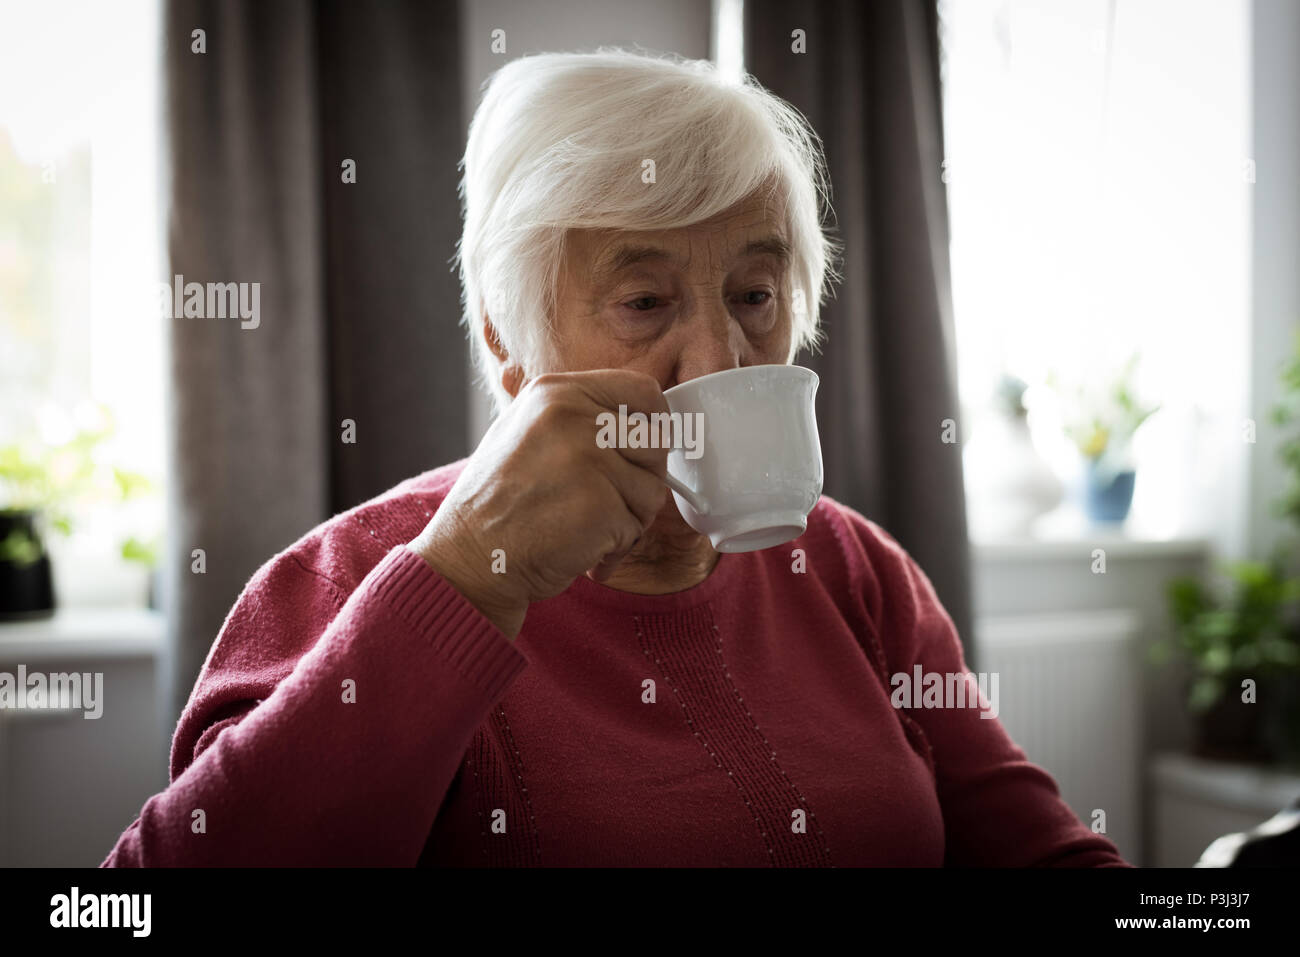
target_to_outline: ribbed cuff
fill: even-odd
[[[495,701],[501,697],[515,678],[530,663],[522,651],[421,557],[403,545],[393,548],[368,575],[370,590],[417,633],[422,636],[463,675],[474,682]]]

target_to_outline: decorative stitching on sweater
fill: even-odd
[[[399,530],[403,538],[408,541],[418,535],[432,517],[432,512],[424,501],[414,494],[407,494],[394,501],[400,506],[405,516],[409,517],[411,521],[409,530],[404,528]]]
[[[849,572],[854,563],[849,559],[850,539],[862,552],[862,562],[865,567],[872,567],[870,559],[855,535],[846,517],[833,505],[830,509],[832,516],[830,523],[833,536],[839,545],[841,552],[841,557],[848,580],[848,587],[854,593],[863,594],[863,579],[860,575],[855,580]],[[888,692],[890,688],[889,676],[890,672],[885,652],[874,629],[868,620],[867,634],[859,636],[859,643],[881,681],[883,689]]]
[[[723,670],[733,694],[762,740],[767,751],[771,753],[774,765],[798,797],[802,807],[807,808],[808,816],[817,827],[817,831],[828,856],[830,849],[817,821],[816,816],[805,796],[788,776],[777,760],[777,756],[775,751],[745,704],[726,667],[722,646],[720,632],[716,624],[712,624],[716,646]]]
[[[410,497],[416,501],[424,509],[426,518],[432,518],[433,514],[437,511],[438,507],[437,503],[432,503],[422,495],[415,493],[411,493]]]
[[[485,733],[481,725],[476,730],[470,747],[465,754],[465,764],[473,772],[474,793],[475,797],[474,806],[479,823],[482,852],[485,859],[491,863],[487,828],[488,824],[485,813],[487,806],[487,796],[477,767],[485,765],[488,753],[488,746]]]
[[[540,863],[540,839],[537,829],[534,811],[523,776],[524,767],[522,757],[514,740],[504,708],[500,704],[494,718],[499,718],[509,752],[506,756],[508,766],[514,774],[512,784],[516,781],[529,817],[529,826],[532,838],[533,863]],[[512,753],[514,760],[510,762],[510,753]]]
[[[475,798],[474,805],[480,829],[480,840],[486,864],[493,867],[537,866],[540,861],[540,842],[531,801],[523,785],[522,762],[505,719],[504,709],[498,706],[476,730],[466,756],[466,764],[473,773]],[[502,834],[491,832],[492,814],[499,808],[505,812],[506,832]],[[528,817],[527,827],[522,831],[516,810]],[[502,744],[503,737],[510,747]]]
[[[362,526],[368,533],[371,539],[378,543],[385,552],[389,551],[394,546],[385,538],[381,538],[371,526],[363,519],[360,510],[352,512],[352,516],[356,522]]]
[[[689,729],[713,759],[720,770],[724,769],[752,814],[773,866],[832,866],[824,835],[817,825],[817,835],[796,835],[788,829],[793,808],[780,803],[781,792],[792,793],[808,816],[816,821],[808,802],[781,767],[776,754],[740,695],[723,658],[720,635],[708,603],[678,613],[633,618],[643,653],[657,665],[681,707]],[[720,691],[729,693],[749,721],[742,720],[735,711],[720,710],[715,727],[704,727],[698,715],[693,717],[687,699],[696,694],[704,701],[723,701]],[[671,652],[696,686],[685,694],[685,683],[671,680],[663,659]],[[709,631],[718,657],[715,664],[696,642]],[[718,749],[709,744],[709,738],[724,744]],[[723,685],[723,689],[709,688],[708,684]],[[761,756],[755,738],[763,744]]]
[[[653,657],[641,628],[640,617],[634,617],[637,637],[646,658],[660,666],[660,675],[678,702],[688,727],[694,736],[703,746],[720,770],[725,770],[722,761],[716,753],[701,736],[700,732],[694,723],[678,689],[669,676],[663,669],[661,660]],[[774,857],[775,850],[766,832],[761,818],[753,806],[740,783],[736,781],[732,772],[727,771],[751,815],[763,841],[768,850],[769,857]],[[775,752],[772,756],[775,761]]]
[[[904,709],[894,709],[909,745],[926,763],[932,775],[937,778],[937,766],[934,752],[922,727]],[[867,634],[860,637],[859,643],[882,681],[882,686],[888,695],[892,687],[889,678],[891,672],[887,657],[874,627],[868,622]],[[834,536],[839,544],[846,567],[851,565],[847,552],[849,547],[849,536],[858,547],[862,547],[847,519],[838,508],[833,508],[834,518],[831,524]],[[860,592],[863,583],[861,579],[851,582],[850,587]],[[872,567],[870,557],[864,550],[863,561],[866,567]]]

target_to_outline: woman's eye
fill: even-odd
[[[653,296],[641,296],[625,304],[636,311],[648,311],[654,308],[658,305],[658,298]]]
[[[742,295],[742,299],[745,305],[750,306],[759,306],[766,305],[771,298],[771,294],[763,290],[751,290]]]

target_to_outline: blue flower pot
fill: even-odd
[[[1130,469],[1117,472],[1099,467],[1098,460],[1088,460],[1085,465],[1084,486],[1084,498],[1085,512],[1091,521],[1105,523],[1123,523],[1127,517],[1131,507],[1135,483],[1135,470]]]

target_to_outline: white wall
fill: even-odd
[[[658,0],[653,4],[630,0],[549,0],[543,4],[526,0],[462,0],[461,21],[465,97],[463,126],[467,129],[483,82],[508,59],[536,52],[577,52],[604,45],[639,47],[652,52],[670,52],[693,58],[707,58],[710,54],[711,4],[706,0]],[[490,402],[479,385],[471,384],[470,444],[476,445],[490,421]],[[491,50],[491,34],[494,29],[505,30],[506,54],[494,54]]]
[[[1253,210],[1252,345],[1251,409],[1257,424],[1257,437],[1251,460],[1251,554],[1263,559],[1285,528],[1271,514],[1271,506],[1284,489],[1286,475],[1275,451],[1283,433],[1268,421],[1268,411],[1279,396],[1278,363],[1292,351],[1294,332],[1300,324],[1300,165],[1300,4],[1292,0],[1253,0],[1253,43],[1254,149],[1256,176]]]

